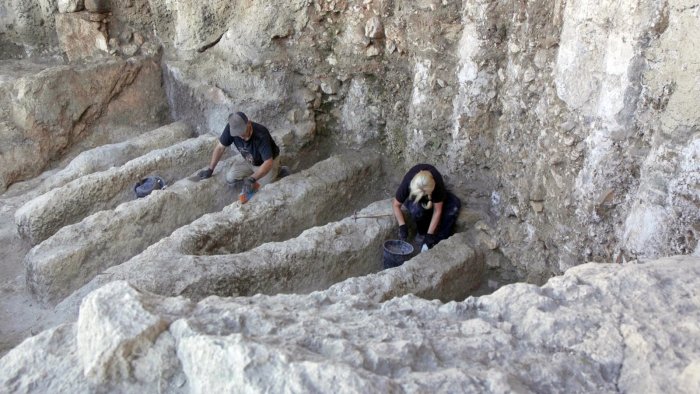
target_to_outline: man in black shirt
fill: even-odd
[[[405,175],[396,192],[393,204],[393,211],[399,225],[399,237],[406,242],[408,235],[408,229],[400,206],[405,206],[409,214],[415,223],[418,235],[424,238],[422,242],[427,248],[431,248],[440,241],[454,234],[454,228],[461,205],[460,199],[447,189],[441,175],[434,166],[427,164],[418,164],[411,168]]]
[[[212,154],[210,164],[208,168],[199,172],[199,177],[205,179],[210,177],[227,147],[233,144],[245,159],[245,163],[235,163],[226,174],[226,182],[233,185],[242,180],[244,192],[250,191],[254,184],[257,183],[262,186],[276,180],[279,169],[279,149],[265,126],[248,120],[247,116],[242,112],[237,112],[229,115],[227,123]]]

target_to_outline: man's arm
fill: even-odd
[[[269,172],[273,166],[273,160],[275,159],[269,158],[263,162],[257,171],[251,176],[255,178],[256,182],[257,181],[259,180],[269,173]]]
[[[214,149],[212,153],[211,162],[210,160],[209,169],[213,171],[220,160],[226,148],[225,146],[220,143],[222,142],[217,141],[217,144]]]

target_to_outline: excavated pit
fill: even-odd
[[[208,181],[199,182],[188,178],[182,179],[162,190],[156,190],[146,197],[121,204],[113,210],[104,210],[89,216],[78,223],[64,227],[55,234],[30,250],[25,259],[27,283],[30,291],[39,300],[50,303],[66,296],[109,267],[122,263],[178,228],[195,220],[206,213],[217,211],[236,200],[237,194],[220,176]],[[222,166],[229,165],[233,159],[222,161]]]
[[[364,152],[339,155],[320,162],[308,169],[265,186],[246,204],[234,203],[225,207],[222,211],[208,214],[182,227],[123,264],[110,268],[98,276],[72,296],[72,300],[78,300],[87,292],[103,283],[121,278],[129,280],[155,292],[166,294],[181,294],[200,268],[210,271],[216,266],[206,262],[221,261],[225,265],[230,265],[229,261],[241,253],[264,244],[288,239],[315,225],[322,225],[349,215],[368,198],[372,197],[372,191],[376,188],[371,181],[381,179],[380,156]],[[40,282],[34,280],[31,287],[45,289],[38,283],[45,283],[56,289],[66,286],[47,279]],[[387,229],[395,225],[395,220],[388,216],[390,209],[384,213]],[[56,275],[62,275],[61,260],[49,270]],[[44,289],[35,293],[45,302],[55,301],[55,297],[42,297]],[[373,255],[377,255],[379,247],[368,250]],[[347,203],[339,206],[338,201],[347,199]],[[277,251],[277,257],[289,254]],[[28,280],[36,276],[28,274]]]
[[[391,210],[391,199],[373,203],[345,219],[305,230],[298,237],[281,242],[267,242],[248,251],[234,254],[202,256],[168,253],[158,245],[124,264],[112,268],[66,300],[61,307],[75,305],[89,292],[109,281],[125,280],[140,289],[170,296],[180,295],[197,300],[213,295],[224,296],[251,296],[255,294],[308,293],[325,289],[328,294],[339,296],[363,293],[378,301],[411,293],[429,299],[462,300],[479,286],[484,270],[484,257],[468,246],[468,237],[465,232],[453,236],[426,253],[421,253],[399,267],[382,271],[381,247],[385,240],[392,238],[398,229]]]
[[[156,174],[164,178],[167,183],[191,174],[209,160],[216,137],[209,135],[186,140],[166,148],[156,150],[132,160],[121,166],[81,177],[31,200],[18,209],[15,215],[15,220],[20,236],[35,245],[48,238],[64,226],[78,222],[90,214],[107,209],[112,209],[121,203],[134,199],[132,187],[135,182],[149,175]]]

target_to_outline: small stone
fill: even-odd
[[[562,139],[562,143],[567,146],[572,146],[575,142],[576,141],[574,136],[568,135]]]
[[[119,39],[123,42],[126,43],[130,43],[133,37],[133,33],[131,31],[127,30],[125,30],[119,35]]]
[[[84,8],[84,4],[82,0],[57,0],[57,6],[59,13],[71,13],[80,11]]]
[[[319,84],[318,84],[314,82],[310,82],[306,84],[306,87],[312,92],[317,92],[320,88]]]
[[[85,0],[84,3],[85,9],[91,12],[100,13],[104,13],[109,11],[109,0]]]
[[[379,55],[379,49],[378,49],[374,46],[370,46],[366,51],[366,56],[369,57],[374,57]]]
[[[133,41],[136,45],[141,46],[145,41],[145,39],[141,33],[135,32],[133,35]]]
[[[132,43],[124,45],[121,48],[122,52],[124,55],[129,57],[133,56],[138,52],[139,48],[136,44]]]
[[[336,94],[339,88],[339,82],[335,79],[325,78],[327,79],[322,80],[320,85],[321,89],[325,94],[332,95]]]
[[[371,38],[384,38],[384,30],[383,25],[381,20],[378,16],[374,16],[367,21],[365,27],[365,36]]]
[[[528,83],[534,80],[536,75],[535,71],[534,69],[530,67],[524,72],[523,77],[523,81],[527,83]]]
[[[538,201],[531,201],[530,204],[532,208],[535,212],[540,213],[544,211],[544,205],[542,202]]]
[[[95,36],[95,46],[99,49],[105,52],[109,52],[109,47],[106,36],[102,34],[99,34]]]

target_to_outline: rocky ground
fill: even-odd
[[[196,303],[184,298],[167,298],[137,291],[125,282],[113,282],[89,295],[81,307],[78,322],[51,329],[31,339],[0,360],[0,387],[10,391],[35,392],[58,391],[91,392],[97,389],[127,393],[159,390],[169,392],[331,392],[576,392],[648,392],[695,393],[700,385],[700,333],[696,322],[700,319],[700,259],[680,256],[641,264],[586,264],[570,270],[541,287],[525,284],[508,285],[491,295],[445,304],[408,295],[380,303],[364,294],[352,295],[328,291],[308,294],[223,298],[211,297]]]

